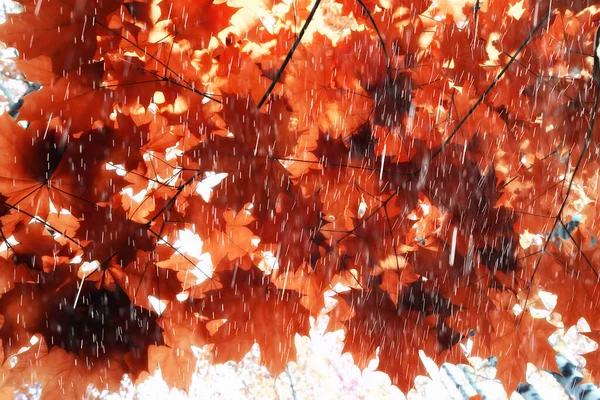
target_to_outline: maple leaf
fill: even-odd
[[[286,270],[293,270],[299,267],[304,263],[312,263],[318,256],[318,248],[310,238],[316,238],[321,221],[321,210],[319,206],[320,202],[316,195],[306,197],[301,195],[295,196],[288,193],[281,193],[276,201],[274,217],[263,224],[260,233],[261,241],[260,250],[262,245],[273,244],[273,249],[269,250],[278,266]]]
[[[152,242],[153,235],[149,232],[147,224],[143,225],[129,220],[122,209],[100,208],[94,215],[95,219],[89,218],[82,221],[77,232],[77,238],[81,240],[84,247],[85,259],[89,261],[98,260],[106,269],[106,264],[113,258],[127,266],[136,259],[136,249],[152,251],[153,247]]]
[[[585,318],[593,329],[599,329],[600,327],[595,317],[596,313],[596,306],[600,300],[600,294],[598,288],[600,280],[597,272],[598,258],[600,254],[596,248],[584,249],[580,252],[571,240],[559,239],[561,245],[560,254],[553,248],[551,255],[547,255],[550,259],[537,267],[540,277],[535,282],[540,288],[558,295],[557,305],[554,311],[560,314],[566,326],[575,325],[580,318]],[[579,239],[581,235],[574,233],[575,238]]]
[[[226,125],[226,130],[216,131],[195,147],[186,152],[184,162],[185,168],[207,172],[226,173],[227,177],[218,188],[214,188],[212,202],[215,206],[240,210],[247,204],[269,204],[269,197],[287,189],[289,183],[285,169],[277,159],[292,153],[290,142],[295,143],[295,134],[291,139],[285,131],[280,131],[277,120],[289,117],[282,112],[274,112],[272,116],[260,113],[248,97],[227,94],[224,99],[222,117]],[[255,207],[254,214],[259,221],[268,220],[268,207]],[[240,111],[248,114],[247,118],[239,118]]]
[[[179,281],[177,281],[173,275],[169,276],[165,269],[158,268],[155,261],[152,260],[150,252],[138,251],[135,260],[123,268],[113,265],[108,268],[109,272],[114,280],[123,290],[128,296],[133,304],[155,312],[161,315],[166,304],[161,299],[171,299],[181,292],[181,286]]]
[[[56,121],[49,121],[43,124],[35,123],[24,129],[6,114],[1,117],[8,128],[0,139],[5,152],[11,152],[11,157],[3,157],[5,171],[0,180],[0,191],[7,199],[5,204],[13,208],[17,205],[26,212],[29,217],[38,216],[45,219],[53,206],[59,211],[65,209],[79,215],[85,210],[96,207],[98,203],[106,204],[112,195],[118,192],[124,181],[118,176],[107,177],[111,173],[106,167],[106,156],[105,145],[113,148],[114,163],[120,161],[119,152],[131,150],[125,142],[117,143],[119,134],[110,129],[102,129],[85,133],[76,138],[71,139],[55,125]],[[128,166],[138,164],[140,160],[134,157],[127,161]],[[27,156],[33,156],[36,162],[31,162]]]
[[[169,18],[174,22],[173,36],[179,40],[184,39],[189,41],[196,48],[203,48],[207,47],[211,38],[215,36],[229,25],[229,19],[238,10],[228,5],[226,1],[204,0],[200,3],[187,0],[182,1],[164,1],[160,3],[161,11],[161,16]]]
[[[148,372],[140,375],[139,382],[143,382],[150,374],[154,374],[156,371],[160,371],[162,378],[169,386],[176,387],[188,390],[191,383],[190,377],[195,369],[195,359],[191,349],[175,349],[164,346],[159,346],[151,345],[148,350],[149,352],[149,359],[147,368]]]
[[[258,239],[248,227],[254,220],[249,210],[246,208],[237,213],[231,210],[225,212],[223,216],[226,222],[226,233],[228,237],[225,244],[229,249],[227,256],[231,259],[243,256],[249,252],[255,247],[254,240]]]
[[[335,50],[323,36],[318,38],[324,43],[316,54],[305,48],[297,52],[297,61],[286,71],[285,88],[290,93],[294,110],[317,124],[321,132],[334,138],[347,137],[356,132],[358,127],[364,124],[371,112],[372,100],[365,94],[356,79],[342,70],[339,75],[332,71],[336,70],[331,66],[337,62]],[[312,83],[311,87],[306,86],[307,81]],[[310,76],[304,76],[308,72]],[[339,63],[343,63],[340,59]]]
[[[43,388],[47,391],[44,397],[50,399],[61,399],[65,397],[77,398],[85,395],[89,383],[93,383],[98,386],[112,390],[117,390],[119,381],[122,375],[126,371],[122,364],[115,361],[105,364],[96,363],[88,365],[77,356],[58,347],[54,347],[50,351],[38,352],[36,362],[11,379],[21,384],[33,384],[40,382]],[[34,350],[39,349],[40,344],[31,346]]]
[[[34,221],[26,225],[22,222],[17,225],[13,235],[18,244],[11,246],[13,251],[12,259],[19,264],[24,264],[28,267],[34,269],[42,270],[49,272],[53,271],[58,265],[69,262],[72,255],[73,255],[69,248],[58,243],[43,223]],[[35,239],[34,243],[29,241]]]
[[[512,391],[525,378],[526,364],[513,361],[525,358],[541,368],[546,368],[552,364],[556,352],[548,342],[548,337],[557,329],[544,319],[535,319],[527,312],[523,315],[517,316],[511,311],[492,312],[491,317],[495,332],[492,340],[484,337],[480,338],[489,345],[477,350],[475,354],[481,354],[486,351],[498,354],[501,360],[505,360],[504,364],[499,361],[497,375],[504,383],[508,391]],[[510,346],[505,345],[511,342]]]
[[[39,3],[33,0],[25,0],[19,3],[23,6],[23,12],[11,15],[11,23],[0,25],[0,36],[10,45],[24,50],[24,57],[31,59],[43,55],[49,57],[53,61],[52,70],[58,74],[76,69],[92,60],[96,50],[96,26],[93,22],[94,18],[101,20],[120,6],[120,2],[115,0],[103,0],[80,4],[75,1],[69,1],[62,3],[52,2]]]
[[[376,349],[380,347],[379,356],[381,369],[389,374],[393,381],[405,390],[411,385],[414,378],[420,371],[416,368],[410,369],[403,367],[408,364],[417,365],[418,349],[422,349],[428,354],[436,355],[440,360],[448,356],[447,352],[442,353],[442,349],[438,343],[438,334],[435,327],[419,323],[418,312],[410,311],[410,307],[405,308],[402,301],[396,305],[385,291],[375,288],[364,294],[354,290],[340,295],[344,303],[332,312],[339,322],[345,322],[346,338],[345,344],[347,349],[357,356],[357,365],[366,365],[376,353]],[[405,293],[412,292],[408,289]]]
[[[58,287],[51,282],[41,286],[34,283],[20,283],[0,299],[1,313],[4,317],[4,324],[0,329],[5,351],[13,353],[36,333],[42,334],[50,346],[56,346],[94,360],[104,360],[108,358],[122,359],[126,352],[132,351],[137,358],[145,357],[147,346],[152,343],[161,343],[160,328],[154,323],[156,315],[147,310],[143,313],[135,310],[124,292],[117,289],[113,292],[95,288],[94,282],[79,282],[71,280],[69,283],[59,282],[62,286]],[[20,303],[21,296],[29,296],[33,301],[38,300],[45,306],[33,308],[30,304]],[[127,314],[126,322],[120,318]],[[47,319],[52,314],[52,320]]]
[[[214,351],[217,360],[226,360],[238,358],[246,354],[255,342],[259,345],[266,364],[271,371],[282,371],[286,363],[294,354],[293,337],[288,334],[289,329],[298,332],[306,332],[309,325],[307,310],[297,304],[301,296],[293,290],[286,291],[277,289],[264,280],[262,272],[254,268],[248,271],[225,272],[220,275],[224,286],[231,285],[235,289],[228,292],[217,291],[206,293],[202,314],[210,320],[207,327],[211,333],[209,342],[215,344]],[[248,320],[263,321],[259,324],[246,324]]]

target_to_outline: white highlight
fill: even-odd
[[[228,175],[228,173],[216,173],[212,171],[208,172],[205,172],[205,177],[196,187],[196,192],[201,196],[204,201],[208,203],[212,196],[213,188],[220,184]]]
[[[455,257],[456,246],[457,236],[457,231],[458,231],[457,227],[454,227],[452,238],[452,242],[451,251],[449,257],[449,262],[450,266],[453,266],[454,265]]]
[[[367,209],[367,206],[366,201],[365,203],[363,199],[359,205],[357,213],[358,218],[361,219],[363,218],[366,213]]]
[[[166,302],[155,297],[151,295],[148,296],[148,301],[149,301],[151,305],[158,315],[161,315],[166,309],[167,304]]]

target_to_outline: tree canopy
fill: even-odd
[[[331,329],[345,329],[347,349],[362,366],[379,353],[380,367],[404,390],[420,371],[419,350],[440,362],[465,362],[464,341],[471,341],[470,355],[498,356],[498,376],[512,389],[525,378],[526,359],[541,368],[554,366],[554,352],[547,339],[559,322],[536,315],[548,292],[557,296],[554,310],[567,328],[586,318],[593,338],[599,335],[600,216],[597,212],[600,158],[598,26],[600,10],[590,1],[241,0],[20,0],[21,9],[0,26],[0,40],[19,51],[17,67],[33,88],[0,119],[0,337],[4,354],[2,379],[5,391],[32,379],[77,396],[86,391],[82,381],[117,390],[123,372],[138,377],[159,367],[167,383],[186,389],[190,369],[194,368],[193,346],[213,345],[216,360],[240,359],[258,342],[267,368],[279,372],[294,354],[294,334],[307,334],[310,322],[331,298],[339,304],[329,312]],[[585,372],[594,380],[600,373],[599,355],[589,357]]]

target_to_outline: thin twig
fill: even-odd
[[[271,84],[261,99],[257,106],[258,110],[262,107],[270,95],[273,91],[276,85],[279,81],[284,71],[291,59],[296,49],[300,43],[310,24],[320,4],[321,0],[316,0],[311,11],[291,49],[287,54],[282,65],[273,80]]]
[[[497,84],[515,60],[518,55],[522,52],[525,47],[531,40],[535,34],[542,26],[551,14],[550,10],[538,23],[531,32],[511,57],[507,64],[502,69],[494,79],[492,83],[488,86],[484,92],[460,121],[449,136],[431,157],[430,162],[444,150],[464,124],[484,100],[485,98]],[[418,169],[414,174],[416,175],[422,169]]]
[[[386,61],[386,68],[391,69],[391,60],[387,51],[386,45],[375,21],[373,17],[368,8],[362,0],[356,0],[361,6],[372,24],[375,31],[379,39]]]
[[[596,92],[594,96],[594,101],[589,128],[585,138],[585,141],[581,153],[578,158],[568,183],[566,193],[558,212],[555,218],[554,223],[546,241],[541,249],[541,253],[534,267],[534,270],[529,281],[532,283],[539,268],[541,259],[547,252],[547,248],[559,223],[562,223],[562,215],[566,206],[576,175],[580,168],[584,157],[589,147],[596,119],[600,97],[600,60],[598,57],[598,52],[600,45],[600,25],[596,32],[594,50],[593,81],[596,87]],[[525,309],[531,293],[531,284],[525,300],[524,309]],[[572,238],[569,231],[569,236]],[[578,244],[573,240],[576,245]]]

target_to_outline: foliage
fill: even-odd
[[[436,398],[443,400],[464,400],[478,395],[483,399],[505,400],[509,398],[501,381],[495,379],[498,364],[496,356],[485,359],[474,357],[469,359],[469,365],[444,363],[440,368],[421,351],[419,357],[429,376],[416,376],[414,388],[405,395],[395,386],[391,385],[389,375],[375,370],[380,359],[370,360],[367,367],[361,371],[355,364],[351,354],[342,352],[345,336],[343,330],[327,331],[329,316],[324,311],[315,319],[311,318],[309,336],[295,335],[296,360],[288,363],[284,371],[274,377],[260,362],[260,347],[255,344],[239,363],[229,361],[223,364],[215,364],[210,345],[192,349],[196,362],[188,393],[169,387],[162,377],[162,370],[158,369],[135,385],[126,374],[123,378],[118,392],[100,391],[92,385],[87,386],[85,400],[138,400],[159,398],[164,399],[228,399],[251,398],[265,399],[332,398],[340,396],[351,399],[368,399],[372,398],[422,400]],[[541,371],[531,364],[527,365],[527,383],[520,384],[510,397],[511,400],[567,399],[592,400],[600,397],[600,390],[591,383],[579,384],[584,376],[564,355],[557,354],[556,361],[561,373]],[[17,400],[40,400],[44,388],[39,385],[25,385],[18,390]]]
[[[329,312],[332,329],[345,329],[346,347],[362,369],[379,353],[379,365],[403,391],[419,373],[419,350],[441,362],[466,363],[460,344],[469,339],[472,356],[498,355],[498,375],[511,392],[527,375],[522,358],[546,369],[555,355],[547,339],[559,322],[535,315],[546,291],[558,295],[554,309],[567,329],[585,317],[592,339],[600,330],[596,307],[600,302],[597,200],[599,161],[597,22],[600,10],[587,1],[511,1],[441,2],[389,0],[200,0],[61,0],[21,0],[21,13],[10,14],[0,29],[0,40],[20,53],[16,66],[30,83],[22,102],[10,102],[10,114],[0,115],[0,251],[2,387],[7,390],[41,381],[48,396],[82,396],[87,382],[115,391],[124,372],[140,378],[159,369],[168,385],[188,390],[195,361],[192,349],[212,344],[217,362],[241,358],[257,343],[267,368],[278,374],[294,355],[294,335],[308,333],[310,320],[332,295],[340,304]],[[595,380],[600,372],[595,354],[584,371]]]

